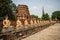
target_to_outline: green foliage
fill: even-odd
[[[38,19],[38,16],[36,15],[31,15],[32,18],[34,18]]]
[[[50,18],[47,12],[46,14],[42,15],[42,20],[50,20]]]
[[[3,19],[3,17],[0,17],[0,21],[4,20]]]
[[[8,16],[9,19],[13,20],[14,19],[15,20],[14,14],[12,13],[16,13],[13,11],[16,11],[16,5],[11,1],[13,0],[0,0],[0,17],[1,17],[5,18],[3,17]]]
[[[52,20],[57,20],[55,19],[60,20],[60,11],[54,11],[52,14],[52,18],[51,16]]]

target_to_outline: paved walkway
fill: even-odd
[[[28,37],[21,40],[60,40],[60,23],[57,23],[53,25],[39,32]]]

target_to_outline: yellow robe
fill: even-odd
[[[4,27],[9,27],[11,24],[12,23],[8,20],[4,20],[3,23]]]

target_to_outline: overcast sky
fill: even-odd
[[[27,5],[29,9],[30,14],[38,15],[40,18],[42,14],[42,7],[44,7],[45,14],[46,13],[48,13],[51,17],[52,12],[57,11],[57,10],[60,11],[60,0],[13,0],[13,1],[16,5],[21,4]]]

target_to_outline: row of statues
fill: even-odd
[[[29,26],[30,25],[30,27],[33,27],[44,24],[44,25],[47,24],[54,22],[55,21],[42,21],[38,19],[37,21],[36,19],[28,21],[27,18],[25,21],[24,19],[24,24],[21,23],[23,22],[18,18],[16,22],[16,26],[11,25],[12,23],[8,18],[7,16],[4,21],[3,19],[3,28],[2,32],[8,31],[8,30],[4,28],[8,28],[10,30],[13,30],[12,27],[16,29],[17,30],[19,30],[20,27],[22,27],[22,24],[24,29],[25,26],[25,28]],[[30,21],[30,24],[29,23]],[[10,29],[10,28],[11,28],[12,29]]]
[[[10,27],[11,25],[11,23],[9,19],[8,18],[7,16],[4,21],[3,19],[3,23],[4,27]],[[22,23],[19,18],[16,22],[16,27],[23,25],[22,24]],[[35,19],[33,23],[33,20],[30,20],[30,25],[37,24],[38,21],[39,24],[39,19],[36,23],[36,21]],[[29,24],[27,19],[26,21],[25,19],[24,24],[24,25],[28,25]]]
[[[11,23],[9,19],[8,18],[7,16],[4,21],[3,19],[3,23],[4,27],[8,27],[11,26]],[[40,22],[44,23],[42,22],[50,22],[48,21],[44,21],[36,20],[38,21],[34,20],[35,21],[31,20],[30,21],[30,25],[37,24],[41,23]],[[22,25],[22,23],[19,18],[16,22],[16,27]],[[24,25],[28,25],[29,24],[27,19],[26,21],[25,19],[24,24]]]

